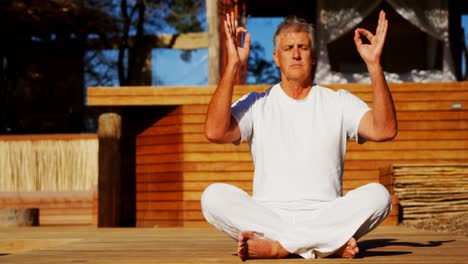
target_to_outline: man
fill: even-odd
[[[243,260],[254,258],[284,258],[295,253],[305,258],[313,258],[331,256],[354,258],[359,251],[356,240],[369,232],[384,220],[391,208],[391,200],[388,192],[382,185],[375,183],[368,184],[342,195],[342,177],[347,138],[355,138],[360,144],[366,140],[381,141],[393,139],[397,133],[397,123],[393,101],[380,64],[380,59],[388,27],[385,13],[381,10],[375,35],[367,30],[359,28],[355,30],[354,43],[369,72],[373,91],[373,110],[357,97],[343,90],[335,91],[313,84],[312,68],[315,61],[315,52],[312,26],[297,18],[289,18],[279,25],[274,37],[274,60],[281,73],[281,82],[261,93],[249,93],[231,106],[235,77],[248,59],[250,48],[250,36],[245,28],[237,27],[233,13],[227,15],[224,23],[228,61],[225,72],[213,95],[208,108],[205,127],[206,136],[211,142],[240,144],[244,140],[248,141],[255,168],[252,197],[237,187],[221,183],[212,184],[203,193],[201,202],[204,215],[209,222],[238,241],[238,255]],[[240,33],[245,34],[243,46],[237,46]],[[361,35],[368,39],[371,44],[362,44]]]

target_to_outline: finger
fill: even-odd
[[[384,24],[382,31],[382,39],[385,40],[388,29],[388,20],[386,20],[385,19]]]
[[[358,32],[356,33],[364,35],[364,37],[366,37],[371,42],[374,37],[374,36],[371,32],[367,30],[362,28],[359,28],[355,30]]]
[[[225,34],[227,39],[230,40],[231,38],[231,36],[229,26],[227,21],[225,19],[224,24]]]
[[[237,27],[236,30],[236,36],[237,38],[240,33],[244,33],[248,31],[243,27]]]
[[[380,27],[378,32],[376,32],[375,40],[376,42],[379,46],[383,46],[384,43],[386,38],[388,27],[388,20],[384,19],[381,23],[382,23]]]
[[[382,9],[379,13],[378,23],[377,24],[376,29],[375,33],[376,32],[377,35],[381,29],[382,25],[382,15],[383,11]]]
[[[224,22],[225,22],[225,25],[226,33],[230,35],[231,33],[231,27],[230,14],[228,13],[226,13],[226,18]]]
[[[235,15],[234,17],[234,13],[235,12],[231,11],[231,24],[233,31],[234,32],[235,32],[234,29],[235,29],[237,25],[236,24]]]
[[[387,21],[385,12],[382,10],[379,15],[379,18],[378,27],[376,31],[376,34],[384,34],[386,21]]]
[[[358,29],[355,30],[354,39],[355,45],[359,48],[362,44],[362,42],[359,31],[358,30]]]
[[[382,49],[385,41],[388,27],[388,22],[386,19],[383,23],[382,29],[382,33],[381,31],[380,34],[377,40],[378,44],[380,49]]]
[[[382,9],[379,14],[379,19],[383,21],[382,22],[386,20],[386,14]]]
[[[239,45],[243,44],[241,43],[242,39],[241,40],[240,34],[243,33],[247,32],[247,30],[243,27],[238,27],[236,28],[235,37],[238,44]]]
[[[234,36],[236,33],[236,26],[237,28],[235,17],[233,12],[232,11],[230,16],[231,20],[230,22],[231,28],[231,32]]]
[[[246,31],[247,33],[245,34],[243,46],[245,49],[250,50],[251,35]]]

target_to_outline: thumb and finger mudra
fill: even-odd
[[[355,32],[355,37],[354,39],[357,45],[362,45],[362,41],[361,36],[362,34],[370,43],[371,44],[381,44],[381,42],[385,41],[387,31],[388,27],[388,20],[386,19],[386,15],[384,11],[382,11],[384,10],[380,11],[376,29],[375,31],[375,35],[373,34],[369,31],[365,29],[361,28],[357,28]]]
[[[226,39],[226,44],[229,54],[239,58],[242,64],[247,60],[250,50],[250,36],[245,28],[237,25],[237,20],[236,20],[233,12],[229,13],[226,13],[226,19],[224,20],[224,24]],[[243,34],[243,39],[241,39],[241,34]]]
[[[375,31],[375,34],[366,29],[360,28],[356,28],[355,33],[354,40],[359,53],[360,53],[361,57],[364,56],[363,59],[366,57],[370,59],[372,57],[380,57],[384,44],[386,36],[388,26],[388,22],[385,17],[385,13],[382,11],[379,16],[378,24]],[[363,40],[367,40],[365,44]]]

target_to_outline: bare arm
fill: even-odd
[[[222,77],[216,89],[211,98],[206,116],[205,129],[205,136],[211,141],[217,143],[229,143],[239,139],[242,136],[236,120],[231,115],[231,105],[235,78],[239,73],[241,66],[246,63],[250,52],[250,35],[244,27],[237,27],[233,12],[227,14],[224,22],[224,26],[226,34],[226,46],[228,57],[227,65]],[[239,35],[241,32],[246,33],[243,45],[243,47],[239,47]]]
[[[385,17],[385,13],[381,10],[375,36],[367,30],[359,28],[355,30],[354,40],[359,54],[366,64],[370,76],[373,93],[373,110],[367,112],[363,117],[360,123],[358,132],[361,137],[374,141],[384,141],[393,139],[398,134],[396,114],[394,103],[380,63],[380,58],[383,48],[388,27],[388,22]],[[370,44],[363,44],[360,35],[363,34],[370,42]]]

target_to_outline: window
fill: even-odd
[[[384,2],[359,24],[358,27],[365,28],[374,33],[380,10],[385,10],[388,19],[390,23],[387,35],[387,38],[381,60],[382,66],[386,72],[403,73],[408,72],[414,69],[421,70],[441,70],[443,57],[443,45],[442,41],[436,39],[420,30],[395,12],[393,8]],[[354,31],[350,31],[327,46],[332,71],[345,73],[366,72],[366,68],[355,47],[354,42]]]

